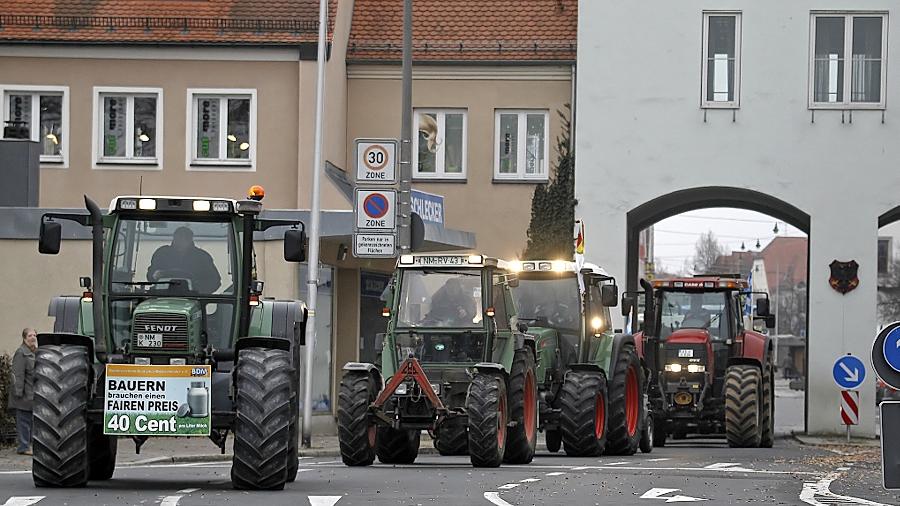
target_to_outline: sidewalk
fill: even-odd
[[[794,433],[793,438],[802,444],[811,446],[830,447],[863,447],[880,448],[880,439],[876,438],[865,438],[851,437],[849,444],[844,436],[811,436]]]

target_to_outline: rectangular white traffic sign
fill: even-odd
[[[395,184],[397,179],[397,165],[398,143],[393,139],[356,139],[356,184]]]
[[[362,258],[368,257],[375,258],[391,258],[396,256],[396,237],[394,233],[354,233],[353,253],[355,257]]]
[[[396,190],[390,189],[358,189],[356,191],[355,207],[356,223],[357,230],[394,230],[396,225]]]

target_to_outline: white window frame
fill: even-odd
[[[741,74],[742,28],[742,13],[738,11],[703,11],[703,18],[702,47],[701,108],[740,109]],[[713,101],[707,100],[708,92],[708,70],[709,48],[709,17],[735,17],[735,59],[734,82],[734,101]]]
[[[549,148],[550,142],[549,133],[550,129],[549,110],[545,109],[495,109],[494,120],[495,125],[494,132],[494,181],[549,181]],[[527,130],[527,118],[528,114],[544,114],[544,163],[540,174],[525,174],[525,163],[527,148],[525,141]],[[499,146],[500,134],[500,114],[518,114],[517,127],[517,172],[512,174],[500,173],[500,150]]]
[[[2,118],[4,127],[9,119],[9,110],[7,96],[11,94],[31,95],[32,105],[32,125],[30,125],[30,140],[41,143],[40,134],[40,95],[62,95],[61,123],[60,130],[62,136],[61,155],[40,155],[40,162],[44,168],[69,168],[69,86],[27,85],[0,85],[0,101],[2,101]],[[0,137],[2,137],[2,130],[0,130]]]
[[[414,108],[414,125],[416,125],[416,135],[414,135],[412,151],[413,155],[413,178],[418,180],[435,179],[442,179],[465,180],[467,176],[467,109],[463,108]],[[420,114],[437,114],[438,138],[444,140],[446,135],[446,114],[462,114],[463,120],[462,135],[463,139],[462,146],[462,169],[460,173],[446,173],[446,142],[441,142],[435,154],[435,173],[429,173],[419,172],[418,158],[419,152],[419,137],[418,132],[419,118]]]
[[[104,87],[93,87],[92,127],[93,132],[92,151],[92,168],[104,170],[162,170],[164,141],[163,94],[163,88],[147,87]],[[101,97],[105,95],[118,95],[127,97],[126,106],[126,157],[103,157],[103,102]],[[156,96],[156,157],[133,157],[133,148],[134,120],[133,101],[135,97],[148,96]]]
[[[187,171],[256,172],[257,134],[257,90],[246,88],[188,88],[187,92],[186,107],[186,130],[187,134],[185,167]],[[196,133],[197,119],[196,96],[224,99],[233,98],[250,98],[249,155],[248,160],[229,159],[221,157],[217,159],[200,159],[196,158],[197,138]],[[221,126],[223,122],[227,126],[227,105],[223,108],[220,104],[220,119],[219,138],[220,154],[227,144],[227,128]]]
[[[808,84],[808,109],[843,110],[882,110],[886,108],[888,47],[888,13],[884,11],[812,11],[810,15],[810,26]],[[852,73],[853,17],[882,17],[881,95],[880,102],[852,102]],[[844,72],[842,85],[844,97],[843,102],[815,102],[815,57],[816,21],[817,17],[844,17]]]

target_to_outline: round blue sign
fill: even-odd
[[[900,326],[890,331],[885,338],[883,344],[883,353],[885,360],[890,367],[900,373]]]
[[[837,359],[833,367],[833,376],[836,383],[840,388],[849,390],[856,388],[864,382],[866,371],[864,364],[860,359],[852,355],[846,355]]]
[[[366,215],[374,219],[379,219],[386,215],[389,209],[389,203],[387,199],[383,194],[377,193],[372,193],[365,198],[363,205]]]

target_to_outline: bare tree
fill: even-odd
[[[723,249],[711,230],[706,233],[701,235],[697,241],[695,247],[695,255],[693,259],[693,269],[694,273],[706,273],[711,272],[719,257],[723,255]]]

